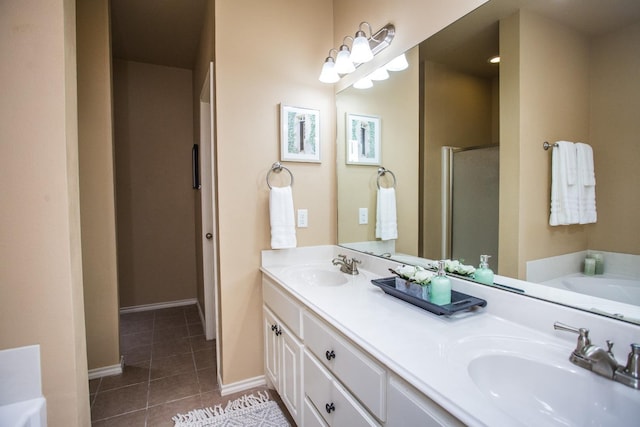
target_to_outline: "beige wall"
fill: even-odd
[[[636,216],[640,203],[634,186],[639,174],[633,164],[639,149],[636,140],[640,124],[632,115],[638,108],[639,88],[634,70],[638,68],[637,46],[640,41],[640,28],[637,24],[609,35],[591,39],[542,16],[524,11],[501,22],[501,88],[502,118],[500,252],[500,274],[524,278],[526,261],[588,249],[604,250],[640,254]],[[596,190],[598,217],[597,224],[552,227],[548,225],[551,175],[550,169],[552,152],[541,150],[542,141],[582,141],[593,145],[597,184]]]
[[[78,64],[78,125],[83,266],[84,298],[88,364],[89,370],[119,364],[118,282],[117,277],[113,139],[111,75],[111,56],[109,34],[109,4],[107,0],[77,2]]]
[[[192,188],[191,173],[191,150],[193,143],[192,88],[192,74],[190,70],[125,61],[114,60],[114,108],[118,245],[119,290],[120,306],[124,307],[195,298],[197,280],[195,255],[194,204],[195,192]]]
[[[596,187],[598,222],[589,228],[589,248],[640,255],[640,223],[637,218],[640,211],[640,192],[637,187],[640,182],[640,169],[637,164],[640,157],[640,145],[637,140],[640,133],[640,84],[638,80],[640,67],[640,56],[638,52],[640,44],[640,24],[636,24],[598,39],[592,45],[590,69],[591,91],[590,140],[593,147],[597,183]]]
[[[322,163],[287,163],[295,178],[293,193],[295,208],[308,208],[309,228],[297,229],[298,246],[335,243],[336,230],[335,175],[335,117],[333,87],[319,82],[318,75],[327,49],[332,43],[332,2],[328,0],[309,2],[282,0],[262,2],[244,0],[231,2],[216,2],[215,15],[216,89],[219,223],[221,338],[221,376],[225,384],[263,375],[262,331],[260,326],[262,297],[259,270],[261,250],[270,248],[270,235],[268,211],[268,189],[264,180],[271,164],[279,159],[279,103],[320,109],[321,127],[320,131]]]
[[[493,117],[494,93],[492,79],[476,77],[430,61],[424,61],[424,165],[423,184],[425,205],[423,209],[423,257],[431,259],[440,259],[442,255],[442,212],[441,208],[442,186],[442,157],[441,150],[444,145],[461,148],[490,145],[496,142],[492,135],[493,122],[497,119]]]
[[[48,423],[52,426],[86,426],[90,424],[86,349],[83,306],[78,173],[75,2],[42,0],[30,2],[6,0],[0,3],[0,94],[0,172],[2,208],[0,212],[0,302],[0,350],[39,343],[41,351],[43,391],[46,398]]]
[[[337,137],[337,173],[339,185],[338,192],[338,234],[340,243],[375,241],[377,174],[378,166],[346,165],[346,113],[376,116],[380,118],[381,126],[381,165],[394,173],[397,181],[396,189],[398,238],[395,243],[396,252],[417,255],[418,243],[418,235],[416,226],[418,222],[418,192],[415,184],[418,180],[418,109],[419,82],[418,47],[407,52],[407,59],[410,65],[407,70],[392,73],[388,80],[374,83],[374,87],[364,90],[349,88],[336,95]],[[361,207],[368,208],[369,220],[367,225],[359,225],[358,211]],[[381,178],[382,185],[386,187],[393,181]]]

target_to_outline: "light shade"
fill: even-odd
[[[370,48],[368,39],[363,31],[360,30],[356,32],[356,36],[352,44],[352,49],[351,58],[352,62],[357,63],[364,63],[372,60],[374,56]]]
[[[339,74],[347,74],[355,71],[355,67],[350,57],[350,52],[348,47],[343,44],[340,48],[340,50],[336,58],[335,67],[335,71]]]
[[[323,65],[321,73],[319,77],[319,80],[324,83],[334,83],[340,80],[340,76],[338,74],[335,70],[335,63],[332,57],[327,57]]]
[[[364,77],[353,84],[353,87],[357,89],[367,89],[373,87],[373,83],[369,77]]]
[[[389,74],[387,71],[385,67],[380,67],[370,74],[369,74],[368,78],[375,81],[380,81],[385,80],[389,78]]]
[[[405,54],[401,54],[401,55],[393,59],[393,60],[386,64],[385,68],[389,71],[401,71],[407,68],[408,68],[408,63],[406,59]]]
[[[487,61],[492,64],[496,64],[500,63],[500,56],[493,56]]]

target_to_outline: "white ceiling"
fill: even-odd
[[[111,14],[112,48],[113,56],[117,58],[160,65],[192,69],[196,55],[204,18],[206,0],[111,0]]]

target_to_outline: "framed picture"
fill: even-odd
[[[281,136],[281,161],[316,162],[320,163],[320,114],[319,110],[289,106],[281,104],[280,124]]]
[[[346,163],[357,165],[381,165],[381,131],[380,118],[375,116],[369,116],[347,113],[346,136]]]

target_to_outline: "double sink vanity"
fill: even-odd
[[[603,346],[607,339],[616,344],[611,350],[618,363],[625,365],[630,343],[640,342],[640,327],[534,298],[523,298],[503,290],[452,277],[453,289],[486,300],[487,306],[449,316],[438,316],[388,295],[372,284],[370,280],[389,276],[388,268],[398,266],[394,262],[331,245],[276,251],[263,251],[262,259],[264,311],[265,367],[267,379],[278,392],[297,424],[301,426],[447,426],[451,425],[494,426],[544,425],[549,426],[636,426],[640,424],[640,391],[595,374],[570,362],[569,357],[576,348],[577,335],[553,329],[556,322],[590,330],[592,343]],[[340,255],[360,260],[358,275],[344,274],[332,261]]]

